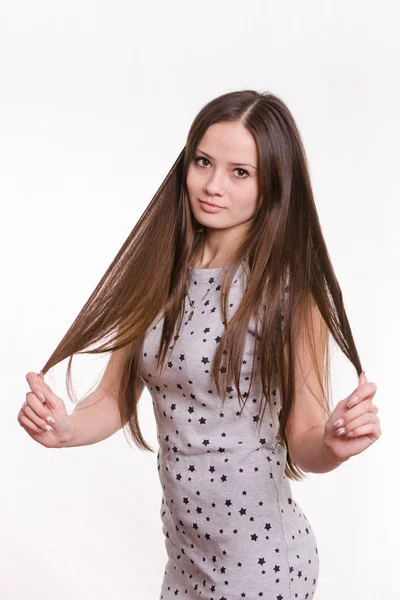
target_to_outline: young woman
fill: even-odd
[[[286,105],[274,95],[247,90],[225,94],[211,101],[195,117],[182,152],[107,271],[39,375],[30,371],[26,376],[30,389],[17,420],[32,438],[47,447],[67,447],[97,443],[126,425],[139,448],[152,450],[142,436],[138,421],[137,405],[145,385],[151,394],[158,433],[157,461],[163,494],[161,514],[168,558],[159,600],[311,599],[315,593],[319,571],[318,548],[311,525],[291,493],[290,480],[302,480],[307,472],[322,473],[332,470],[370,446],[382,433],[373,400],[377,388],[363,373],[338,284],[321,231],[300,134]],[[63,400],[53,393],[42,377],[53,366],[68,357],[67,388],[71,399],[71,360],[75,353],[112,352],[100,384],[68,415]],[[331,335],[360,376],[355,390],[330,410],[328,343]]]

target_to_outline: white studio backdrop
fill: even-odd
[[[292,111],[305,143],[322,228],[342,290],[353,333],[368,378],[379,386],[374,401],[380,410],[382,435],[376,444],[331,473],[310,475],[303,483],[291,482],[293,493],[315,530],[321,561],[316,600],[399,598],[394,576],[400,562],[398,502],[396,478],[399,411],[397,365],[399,270],[399,181],[399,39],[396,1],[364,2],[352,0],[285,2],[147,2],[71,0],[67,2],[3,0],[0,6],[0,77],[1,319],[2,405],[0,525],[0,597],[4,600],[157,600],[166,559],[159,515],[161,495],[155,455],[128,445],[122,431],[97,445],[52,451],[34,442],[16,421],[27,391],[26,372],[40,370],[65,333],[151,199],[183,147],[190,124],[201,107],[218,94],[248,88],[277,93]],[[354,390],[358,382],[354,368],[337,350],[334,354],[332,380],[334,405]],[[72,361],[78,395],[84,395],[100,376],[107,358],[84,356]],[[157,450],[157,438],[150,396],[145,388],[140,402],[141,422],[145,439]],[[52,389],[64,399],[66,360],[45,377]]]

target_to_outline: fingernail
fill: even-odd
[[[341,435],[345,432],[345,428],[341,428],[337,430],[336,435],[339,435],[337,436]]]
[[[52,432],[55,430],[49,425],[46,425],[45,429],[47,430],[45,431]]]
[[[50,423],[55,424],[55,420],[50,416],[49,415],[46,419],[47,422]]]
[[[340,419],[339,419],[335,422],[333,426],[336,427],[341,426],[339,425],[343,425],[344,421],[341,417]]]
[[[358,400],[360,398],[357,396],[353,396],[355,397],[351,398],[347,404],[348,409],[349,408],[353,406]]]
[[[40,399],[43,404],[45,401],[45,396],[44,398],[43,394],[40,394]]]

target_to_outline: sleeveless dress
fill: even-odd
[[[159,316],[147,330],[138,373],[151,394],[157,427],[158,444],[157,464],[162,491],[160,514],[168,559],[165,570],[159,600],[311,600],[315,593],[319,572],[319,557],[315,536],[307,518],[293,497],[289,481],[284,473],[286,450],[276,442],[280,404],[279,389],[273,391],[273,411],[267,403],[260,430],[257,430],[259,402],[262,395],[261,383],[255,378],[242,413],[235,386],[230,388],[223,409],[212,378],[212,364],[215,351],[224,331],[223,318],[220,308],[220,281],[215,281],[224,267],[189,270],[189,294],[196,307],[192,320],[187,320],[192,309],[185,295],[185,313],[175,346],[162,375],[155,369],[163,321]],[[254,323],[250,322],[242,362],[240,388],[242,395],[246,394],[250,380],[256,332]],[[245,269],[240,264],[229,291],[229,320],[239,305],[247,280]],[[202,305],[199,300],[212,287]]]

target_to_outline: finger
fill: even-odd
[[[27,392],[26,397],[26,402],[30,407],[37,415],[43,419],[50,414],[48,409],[45,404],[41,402],[33,392]]]
[[[26,378],[33,392],[38,396],[39,400],[43,397],[48,406],[55,410],[57,404],[58,396],[52,391],[50,387],[44,380],[43,376],[33,372],[29,372],[26,376]]]
[[[29,405],[24,405],[22,408],[23,413],[34,423],[45,432],[48,431],[55,430],[52,428],[50,428],[50,426],[45,420],[41,418],[31,409]]]
[[[378,409],[372,402],[372,401],[368,399],[360,402],[340,415],[340,418],[336,420],[336,417],[332,417],[332,426],[333,430],[337,430],[338,428],[343,427],[347,430],[348,426],[352,421],[365,413],[373,414],[377,413]]]
[[[365,425],[364,425],[357,428],[348,433],[347,436],[351,439],[370,434],[374,434],[378,438],[381,434],[380,423],[370,423]]]
[[[359,427],[372,423],[376,423],[379,422],[379,418],[375,414],[368,412],[366,412],[352,420],[345,425],[344,424],[345,432],[347,434],[352,431],[353,431]]]
[[[353,393],[343,400],[342,399],[343,406],[349,408],[353,405],[359,400],[361,391],[362,388],[367,381],[366,376],[364,371],[361,371],[358,384]]]
[[[43,394],[42,387],[43,387],[41,381],[40,377],[36,373],[32,372],[30,372],[26,374],[26,379],[33,394],[35,394],[38,399],[43,403],[45,402],[45,398]]]
[[[20,412],[17,419],[21,426],[29,432],[44,435],[44,433],[40,427],[39,427],[27,417],[23,411],[20,411]]]
[[[368,397],[367,399],[359,401],[356,405],[346,411],[342,416],[342,425],[345,426],[349,423],[355,418],[365,413],[371,413],[375,414],[378,412],[378,408]]]
[[[371,382],[368,382],[357,388],[355,392],[349,396],[346,405],[349,408],[368,397],[373,397],[377,391],[377,387],[375,383]]]
[[[360,373],[359,380],[359,385],[362,385],[367,382],[367,378],[364,370]]]

